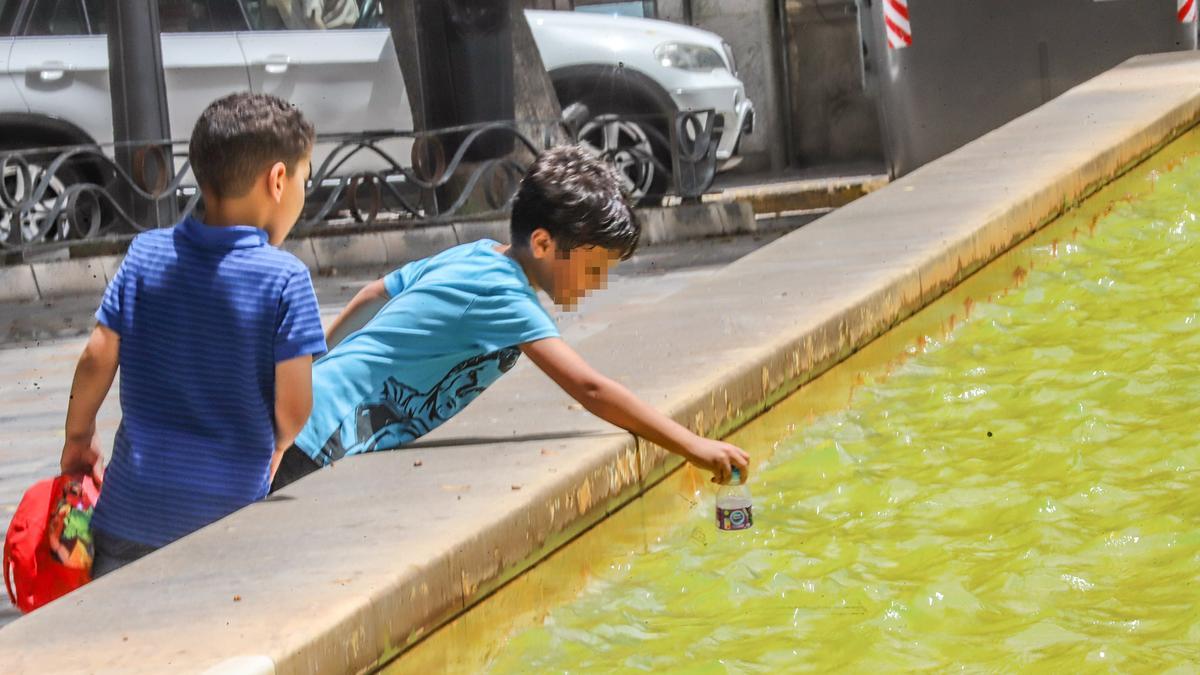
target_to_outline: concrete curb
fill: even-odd
[[[840,207],[886,186],[889,182],[886,175],[864,175],[829,179],[800,180],[732,188],[728,188],[719,193],[704,196],[703,201],[720,203],[737,202],[749,204],[756,214],[770,214],[783,215],[791,213],[834,209]]]
[[[396,266],[428,256],[458,244],[489,237],[507,244],[509,236],[508,222],[503,220],[452,223],[415,227],[383,227],[374,231],[287,239],[283,247],[304,262],[314,274],[331,275],[351,269]],[[44,262],[23,263],[0,267],[0,303],[17,303],[84,295],[100,296],[120,264],[123,255],[106,255]],[[747,202],[724,202],[638,210],[639,215],[653,232],[642,241],[652,244],[759,231],[752,208]]]
[[[403,649],[577,532],[645,489],[675,465],[662,450],[639,442],[578,410],[535,369],[522,364],[454,420],[404,451],[352,458],[207,528],[0,630],[0,659],[10,672],[156,672],[256,664],[256,672],[358,672]],[[637,313],[576,345],[590,362],[694,429],[714,434],[728,430],[865,344],[1200,119],[1200,54],[1177,54],[1132,60],[933,164],[734,263],[655,307]]]

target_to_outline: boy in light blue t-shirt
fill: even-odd
[[[604,286],[611,266],[635,252],[641,229],[620,191],[618,179],[610,167],[576,147],[558,147],[540,154],[524,178],[513,204],[510,247],[488,240],[461,245],[403,267],[362,289],[328,328],[328,343],[337,346],[313,366],[313,412],[292,447],[284,455],[272,491],[348,455],[399,448],[444,423],[512,367],[523,353],[585,408],[602,418],[675,453],[715,474],[713,481],[727,483],[735,466],[746,476],[749,456],[736,446],[698,436],[638,399],[621,385],[595,371],[561,339],[553,321],[540,304],[535,292],[542,289],[559,306],[570,309],[588,292]]]

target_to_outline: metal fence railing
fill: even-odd
[[[500,122],[421,132],[399,130],[318,136],[305,210],[296,228],[301,232],[355,222],[368,226],[383,221],[425,222],[502,213],[507,209],[529,162],[538,151],[564,141],[579,143],[616,167],[631,198],[649,204],[668,194],[694,200],[711,186],[716,170],[716,148],[721,134],[720,119],[712,110],[681,112],[672,118],[649,116],[587,115],[586,111],[570,107],[560,122]],[[171,204],[171,212],[183,216],[203,207],[186,156],[187,142],[163,141],[125,149],[111,144],[0,150],[0,251],[12,253],[102,238],[118,238],[170,223],[145,223],[130,215],[132,203]],[[128,170],[114,159],[119,149],[133,151]]]

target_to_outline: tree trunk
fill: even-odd
[[[513,74],[512,110],[517,129],[538,148],[568,141],[567,137],[555,123],[562,115],[559,103],[524,14],[522,0],[506,0],[510,12]],[[418,0],[384,0],[384,14],[390,26],[412,108],[414,123],[417,131],[427,131],[445,127],[455,120],[438,119],[437,106],[431,105],[429,93],[437,87],[445,87],[446,83],[434,75],[436,68],[425,66],[433,56],[423,52],[419,36],[426,28],[419,25]],[[438,201],[444,208],[455,200],[481,163],[463,162],[454,176],[438,194]],[[483,189],[490,182],[484,179],[476,188],[473,195],[459,212],[463,215],[491,210],[483,195]],[[532,155],[523,143],[517,142],[508,157],[524,165],[532,161]],[[460,100],[465,96],[495,96],[494,90],[478,88],[473,91],[455,93]],[[444,153],[447,160],[453,157],[456,147],[444,147]],[[493,192],[502,191],[493,185]]]

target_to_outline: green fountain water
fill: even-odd
[[[1029,254],[1039,262],[1014,292],[969,306],[970,316],[944,335],[932,337],[886,377],[856,387],[849,408],[820,416],[779,439],[771,462],[754,476],[756,527],[743,534],[716,533],[707,501],[643,551],[596,575],[574,601],[550,610],[540,625],[516,633],[491,661],[491,673],[639,670],[662,672],[790,672],[801,670],[1019,669],[1033,667],[1047,671],[1180,669],[1200,668],[1200,221],[1200,157],[1186,156],[1166,167],[1142,169],[1143,195],[1109,204],[1079,236],[1044,242]]]
[[[713,524],[712,489],[696,471],[679,471],[388,665],[387,672],[621,672],[772,673],[814,671],[1200,672],[1200,394],[1200,133],[1190,133],[1104,189],[919,313],[743,428],[729,440],[749,449],[760,464],[753,478],[755,529],[740,533],[719,533]]]

